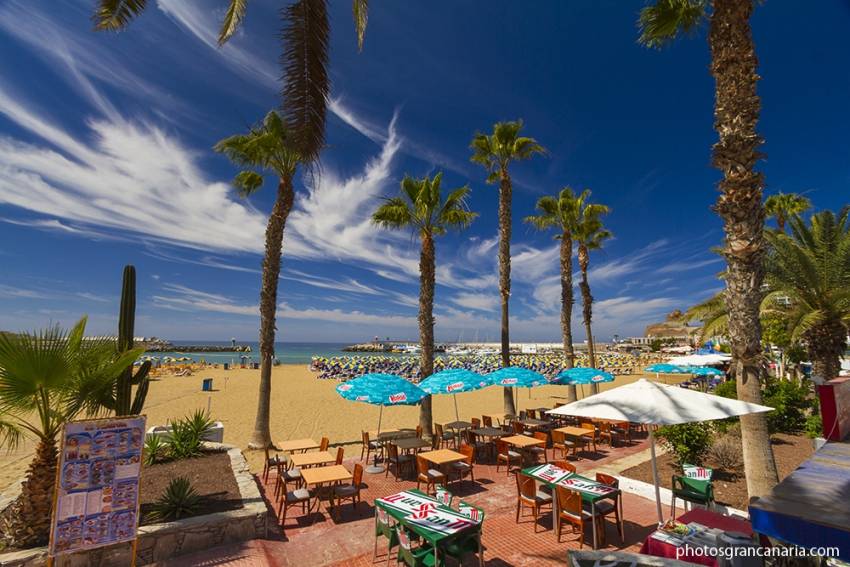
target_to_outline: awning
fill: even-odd
[[[850,443],[835,442],[825,445],[774,488],[769,495],[754,500],[749,507],[752,526],[755,531],[791,544],[807,547],[838,547],[841,560],[850,560]]]

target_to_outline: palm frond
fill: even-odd
[[[218,41],[219,47],[227,42],[237,30],[241,24],[247,8],[248,0],[230,0],[230,1],[221,26]]]
[[[659,48],[677,36],[680,31],[688,33],[696,29],[706,15],[707,5],[707,0],[657,0],[652,4],[644,7],[640,12],[638,23],[638,27],[640,31],[639,43],[649,47]]]
[[[262,175],[254,171],[245,170],[238,173],[234,178],[233,185],[237,190],[241,197],[248,197],[256,192],[262,187],[264,180]]]
[[[95,30],[116,31],[124,29],[130,22],[133,19],[142,13],[146,9],[147,0],[99,0],[98,4],[92,17],[94,24]]]
[[[393,197],[388,199],[372,214],[372,222],[380,227],[391,229],[399,229],[413,226],[415,217],[408,203],[402,197]]]
[[[353,0],[352,8],[358,45],[358,50],[362,51],[363,47],[368,20],[368,0]]]
[[[21,429],[17,424],[10,420],[4,420],[0,415],[0,447],[3,447],[10,451],[14,450],[18,447],[23,436],[23,433]]]
[[[283,28],[284,52],[282,57],[283,73],[285,85],[283,89],[283,108],[287,123],[293,137],[293,146],[307,163],[315,163],[324,145],[326,110],[330,86],[328,73],[329,25],[326,0],[299,0],[283,9]]]

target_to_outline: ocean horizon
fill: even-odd
[[[234,352],[197,352],[180,350],[180,346],[225,346],[230,345],[232,341],[188,340],[175,340],[170,342],[177,348],[173,351],[150,352],[145,355],[162,358],[167,356],[174,357],[189,357],[196,361],[204,361],[210,363],[224,363],[239,364],[243,356],[247,356],[247,362],[259,362],[259,345],[257,341],[237,341],[237,345],[250,347],[252,351],[248,353]],[[276,356],[281,364],[309,364],[313,356],[326,357],[340,356],[348,354],[341,349],[353,343],[291,342],[275,342],[275,348]]]

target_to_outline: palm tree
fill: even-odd
[[[82,414],[96,414],[104,410],[100,402],[111,394],[116,378],[141,355],[144,349],[133,349],[116,355],[115,340],[83,340],[87,320],[84,316],[69,333],[56,327],[31,334],[0,334],[0,443],[7,448],[13,448],[23,436],[37,441],[35,456],[28,469],[18,497],[0,516],[0,537],[9,546],[28,547],[46,544],[48,540],[58,455],[57,440],[63,424]]]
[[[766,278],[769,292],[762,303],[762,312],[783,315],[788,319],[791,340],[800,340],[805,343],[812,365],[812,379],[818,384],[838,376],[840,369],[840,358],[844,354],[850,321],[850,219],[846,208],[836,215],[831,211],[824,211],[813,215],[809,226],[796,214],[789,217],[790,235],[777,231],[769,231],[766,235],[770,248],[766,263]]]
[[[780,232],[784,232],[787,219],[795,215],[799,215],[805,212],[811,208],[811,201],[807,198],[801,195],[793,193],[786,194],[781,192],[766,198],[765,203],[765,212],[767,216],[776,220],[777,228]]]
[[[649,46],[659,47],[676,37],[680,31],[688,32],[696,28],[705,18],[709,19],[708,41],[711,53],[711,73],[715,80],[715,126],[719,141],[714,145],[712,162],[724,176],[718,185],[720,192],[715,209],[724,222],[725,239],[723,253],[727,261],[725,300],[729,311],[728,325],[732,352],[736,365],[737,390],[740,400],[761,403],[759,371],[762,356],[759,310],[764,272],[764,239],[763,174],[754,169],[762,155],[759,149],[763,141],[756,130],[760,109],[760,100],[757,93],[757,59],[749,21],[754,7],[753,0],[657,0],[640,12],[641,42]],[[741,417],[743,454],[749,497],[757,497],[768,493],[779,480],[770,442],[766,416],[761,413]]]
[[[603,227],[601,217],[611,211],[608,206],[588,202],[592,193],[585,189],[576,201],[576,208],[575,223],[572,231],[577,244],[577,257],[582,277],[579,286],[582,294],[583,320],[587,337],[589,364],[591,368],[596,368],[594,341],[592,331],[592,306],[593,300],[588,279],[589,251],[600,249],[604,241],[612,237],[612,233]],[[590,386],[593,394],[598,393],[598,385],[594,383]]]
[[[478,216],[467,209],[466,200],[470,190],[467,186],[453,190],[443,200],[441,190],[442,173],[437,173],[432,179],[427,176],[420,179],[405,176],[401,183],[401,196],[387,199],[372,216],[374,224],[389,229],[412,229],[421,242],[420,263],[420,293],[418,317],[421,349],[421,378],[425,379],[434,372],[434,321],[433,310],[435,287],[435,252],[434,237],[444,235],[451,229],[464,229]],[[431,396],[426,396],[420,404],[420,425],[428,435],[432,435],[432,417]]]
[[[262,124],[251,129],[247,134],[231,136],[219,142],[214,149],[226,155],[238,166],[247,168],[236,175],[233,184],[243,197],[249,196],[261,188],[265,178],[256,170],[270,171],[278,177],[277,195],[266,227],[265,240],[265,252],[262,268],[262,280],[259,306],[260,318],[259,342],[261,365],[258,408],[254,428],[249,447],[261,449],[271,447],[270,416],[271,377],[276,327],[277,292],[280,270],[282,245],[285,225],[294,201],[293,177],[301,156],[288,145],[292,142],[289,130],[283,119],[274,110],[266,115]]]
[[[501,358],[503,367],[510,366],[509,310],[510,284],[510,246],[512,227],[511,212],[512,190],[512,181],[509,170],[510,164],[515,161],[529,159],[534,155],[546,152],[533,138],[519,136],[523,124],[521,120],[495,123],[492,134],[476,133],[470,145],[473,153],[470,161],[482,165],[488,172],[487,183],[499,182],[499,282],[501,301]],[[511,388],[505,386],[503,393],[505,414],[516,414]]]
[[[529,223],[539,230],[546,230],[553,228],[559,231],[553,238],[560,241],[561,308],[561,321],[564,353],[565,357],[565,368],[572,368],[574,364],[574,354],[571,324],[574,301],[572,277],[573,231],[576,225],[578,198],[570,187],[564,187],[557,196],[543,196],[537,202],[536,207],[538,214],[526,217],[525,222]],[[577,400],[575,386],[568,386],[568,402]]]
[[[327,0],[297,0],[287,4],[281,9],[283,49],[280,59],[283,69],[282,109],[291,132],[290,143],[300,154],[305,162],[315,162],[324,143],[326,108],[330,84],[328,73],[329,27]],[[147,6],[147,0],[99,0],[93,19],[96,30],[117,31],[125,29],[133,19],[141,14]],[[248,0],[229,0],[218,38],[219,45],[226,43],[239,28],[247,10]],[[368,18],[368,0],[353,0],[353,15],[358,41],[358,48],[362,50]]]

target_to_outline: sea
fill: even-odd
[[[204,361],[208,363],[224,363],[239,364],[243,357],[247,357],[246,363],[259,362],[259,346],[257,342],[250,342],[238,341],[237,344],[241,346],[250,346],[252,352],[247,353],[239,352],[195,352],[179,350],[181,345],[230,346],[231,341],[171,341],[176,348],[174,352],[154,352],[144,353],[148,356],[161,358],[168,357],[177,358],[188,357],[195,361]],[[356,353],[346,353],[342,349],[351,343],[316,343],[280,342],[275,344],[276,357],[281,364],[309,364],[313,356],[324,357],[331,357],[358,354]]]

